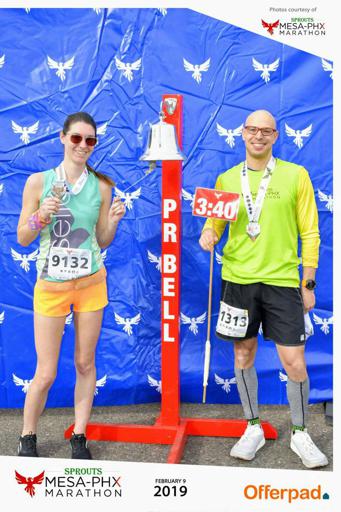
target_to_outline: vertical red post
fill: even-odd
[[[162,425],[178,425],[180,421],[180,379],[179,358],[180,336],[180,263],[181,219],[181,195],[182,161],[162,161],[162,267],[161,290],[161,378],[162,382],[161,411],[158,423]],[[168,94],[162,96],[163,102],[164,121],[174,125],[180,148],[182,141],[182,111],[183,107],[182,96]]]

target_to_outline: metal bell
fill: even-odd
[[[147,148],[144,154],[139,159],[143,161],[151,161],[153,162],[167,160],[184,160],[185,158],[178,145],[175,129],[175,126],[164,122],[161,113],[159,123],[152,125],[150,130]]]

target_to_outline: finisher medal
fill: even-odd
[[[66,192],[66,185],[64,180],[56,180],[53,185],[51,189],[51,192],[53,196],[58,198],[62,200]]]
[[[261,230],[259,222],[260,217],[266,193],[270,181],[276,164],[275,157],[271,156],[261,180],[258,190],[255,202],[253,200],[250,188],[247,171],[247,161],[245,161],[241,169],[241,184],[244,201],[249,222],[246,228],[246,232],[252,241],[255,241],[260,234]]]
[[[247,229],[246,230],[248,235],[252,241],[255,241],[256,239],[259,235],[261,230],[260,231],[260,226],[258,222],[254,222],[252,221],[247,225]]]

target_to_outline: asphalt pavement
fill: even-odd
[[[261,420],[270,422],[278,431],[278,439],[267,441],[254,460],[249,462],[231,458],[229,453],[236,440],[235,438],[189,437],[183,453],[182,464],[289,469],[305,469],[297,456],[290,450],[290,416],[288,406],[260,406]],[[40,457],[70,458],[70,450],[69,441],[64,439],[64,430],[73,423],[73,410],[69,408],[50,408],[45,410],[40,420],[38,433],[38,448]],[[90,441],[89,445],[94,459],[124,461],[161,463],[167,461],[169,445],[152,445],[132,443]],[[93,407],[91,422],[153,424],[159,413],[160,405],[156,403],[139,405],[123,406]],[[333,428],[326,418],[323,404],[309,405],[310,413],[308,427],[309,432],[313,440],[329,459],[329,465],[318,470],[333,471]],[[16,455],[18,439],[22,426],[22,409],[0,409],[0,455]],[[242,410],[240,405],[205,404],[181,404],[181,416],[186,417],[217,418],[242,418]]]

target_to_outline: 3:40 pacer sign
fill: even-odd
[[[192,211],[193,215],[209,218],[215,218],[230,221],[235,221],[237,218],[239,208],[240,194],[199,187],[196,187]]]

